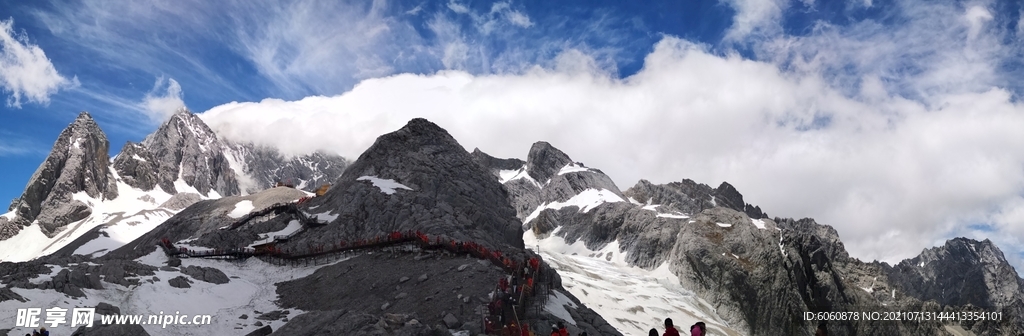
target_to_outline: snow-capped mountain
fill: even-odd
[[[49,155],[30,180],[22,196],[13,202],[9,212],[0,217],[0,261],[22,261],[58,252],[66,255],[77,254],[98,256],[133,240],[196,201],[252,193],[272,187],[282,181],[295,183],[297,188],[311,191],[339,177],[347,164],[341,156],[315,153],[288,158],[281,155],[273,148],[234,143],[221,139],[196,115],[183,108],[140,143],[127,142],[118,154],[110,159],[108,142],[105,134],[87,112],[83,112],[59,136]]]
[[[15,314],[5,314],[26,305],[98,307],[126,314],[142,314],[171,309],[186,314],[211,314],[217,317],[212,325],[201,327],[202,333],[266,335],[270,333],[289,335],[478,335],[500,315],[505,323],[525,324],[544,334],[553,323],[566,323],[573,334],[585,331],[593,335],[622,335],[562,287],[559,275],[546,264],[530,265],[525,261],[536,256],[524,248],[521,226],[504,188],[447,131],[424,119],[414,119],[401,129],[382,136],[350,165],[327,194],[300,202],[296,201],[307,194],[284,186],[250,194],[197,201],[129,243],[99,257],[60,253],[22,263],[0,263],[0,316],[0,325],[12,325]],[[196,326],[111,325],[77,330],[85,335],[195,334]],[[523,287],[526,272],[536,279],[534,296],[520,290],[519,296],[501,294],[501,278],[516,289]],[[219,253],[216,258],[204,259],[202,254],[171,255],[180,250]],[[222,260],[234,251],[249,253],[244,261]],[[413,234],[414,241],[389,241],[387,237]],[[354,245],[359,248],[340,253],[320,253]],[[519,299],[530,303],[520,309],[510,308]],[[254,254],[258,247],[262,251],[289,251],[275,254]],[[24,331],[16,328],[7,334],[18,335]]]
[[[127,314],[146,314],[158,309],[223,316],[203,333],[402,335],[475,334],[485,331],[483,316],[494,317],[500,279],[516,279],[528,271],[502,264],[504,256],[518,261],[540,255],[538,299],[510,315],[543,334],[552,323],[564,322],[573,335],[585,331],[593,335],[644,334],[670,316],[683,328],[697,321],[706,321],[712,335],[812,335],[817,322],[803,319],[807,312],[998,312],[1002,319],[953,324],[948,321],[830,321],[831,335],[1015,335],[1024,332],[1024,284],[992,242],[957,238],[896,265],[851,259],[835,229],[808,219],[770,218],[727,182],[715,188],[689,180],[659,185],[643,180],[623,192],[600,170],[575,161],[546,141],[532,145],[525,160],[494,158],[478,149],[469,154],[446,130],[424,119],[414,119],[397,131],[383,135],[350,165],[342,158],[318,153],[288,159],[272,149],[221,140],[195,116],[183,110],[140,144],[128,143],[107,166],[89,160],[107,161],[105,138],[86,113],[67,129],[20,201],[0,221],[13,234],[0,243],[0,258],[25,261],[0,265],[0,325],[13,325],[14,310],[27,305],[101,307]],[[85,335],[191,334],[195,329],[135,325],[82,329]],[[49,198],[73,200],[68,204],[87,211],[48,214],[22,218]],[[324,181],[336,182],[323,196],[297,202]],[[387,243],[392,236],[416,232],[418,245]],[[245,259],[237,263],[205,257],[204,253]],[[302,190],[272,185],[289,178]],[[47,218],[79,218],[58,226]],[[466,254],[465,242],[484,255]],[[177,258],[182,247],[191,258]]]
[[[1024,333],[1024,284],[992,243],[959,238],[894,266],[876,262],[868,263],[849,257],[835,229],[808,219],[769,218],[760,208],[746,203],[734,186],[723,182],[717,189],[689,180],[658,185],[642,180],[623,193],[600,171],[577,162],[544,141],[533,145],[526,160],[494,158],[479,150],[474,151],[475,161],[489,169],[509,192],[509,200],[524,223],[524,241],[553,264],[566,281],[565,287],[587,306],[598,312],[624,334],[642,334],[668,316],[683,326],[705,320],[713,334],[772,335],[812,335],[818,322],[803,321],[803,312],[854,311],[922,311],[963,310],[998,312],[1014,318],[949,326],[934,320],[906,322],[849,321],[833,322],[830,334],[921,335],[969,330],[977,335],[1000,335]]]

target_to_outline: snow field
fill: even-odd
[[[413,189],[409,187],[399,183],[394,180],[390,179],[382,179],[375,176],[362,176],[358,178],[357,177],[357,181],[370,181],[374,186],[378,188],[384,193],[390,195],[394,194],[398,189],[413,190]]]

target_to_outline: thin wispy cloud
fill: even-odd
[[[19,34],[14,27],[14,19],[0,20],[0,86],[8,95],[7,106],[16,108],[20,108],[23,101],[42,104],[48,104],[51,96],[60,90],[77,86],[78,82],[76,76],[69,79],[59,73],[45,53],[39,46],[32,44],[24,34]]]

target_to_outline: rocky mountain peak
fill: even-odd
[[[529,152],[527,159],[527,173],[536,181],[543,183],[559,172],[565,166],[573,162],[568,155],[552,146],[549,142],[540,141],[533,144]]]
[[[943,246],[926,249],[917,257],[903,261],[892,268],[889,275],[897,284],[897,288],[922,300],[933,300],[944,305],[963,305],[968,304],[978,307],[992,309],[1012,308],[1024,312],[1024,280],[1019,278],[1013,268],[1006,260],[1001,250],[988,240],[980,241],[961,237],[948,240]]]
[[[175,114],[156,131],[145,139],[142,144],[156,161],[156,182],[165,192],[174,194],[178,192],[175,182],[180,180],[193,187],[202,195],[208,195],[211,190],[223,196],[239,194],[238,183],[227,159],[223,154],[223,145],[214,132],[197,116],[186,110],[182,110]],[[145,177],[133,176],[137,180],[146,180]]]
[[[424,119],[414,119],[399,130],[382,136],[354,162],[346,170],[326,195],[310,201],[309,208],[333,219],[325,231],[295,242],[299,244],[334,241],[374,235],[396,231],[417,230],[430,234],[446,235],[460,240],[481,242],[496,246],[523,247],[520,225],[513,209],[506,201],[507,193],[486,169],[474,162],[472,157],[446,130]]]
[[[106,136],[89,113],[82,111],[70,125],[61,132],[50,153],[30,179],[26,189],[13,207],[17,216],[11,223],[0,223],[0,239],[6,239],[34,221],[38,221],[44,234],[52,237],[65,226],[88,216],[91,212],[86,204],[74,199],[74,194],[84,192],[88,197],[96,199],[112,199],[117,197],[117,188],[112,175],[108,169],[108,157],[109,143]]]
[[[494,157],[482,151],[478,148],[475,148],[471,154],[476,162],[488,169],[493,170],[516,170],[522,168],[525,164],[525,162],[519,159],[514,158],[506,159],[502,159]]]

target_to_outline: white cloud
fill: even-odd
[[[325,148],[355,159],[378,135],[393,131],[414,117],[425,117],[443,126],[469,150],[476,146],[495,156],[524,158],[532,142],[546,139],[576,159],[605,171],[624,189],[643,178],[662,183],[688,178],[715,185],[725,179],[737,186],[750,202],[761,205],[772,215],[815,218],[837,228],[855,257],[898,261],[953,235],[967,234],[962,223],[987,218],[986,207],[1015,199],[1024,186],[1024,140],[1018,133],[1024,126],[1024,108],[1001,89],[943,95],[943,103],[934,107],[901,97],[874,84],[867,84],[871,99],[845,95],[818,76],[784,73],[774,64],[709,53],[702,46],[666,37],[646,59],[643,71],[621,81],[585,66],[567,66],[558,71],[536,67],[518,75],[475,75],[453,70],[427,76],[405,74],[363,81],[350,92],[336,97],[311,97],[298,101],[265,100],[258,103],[231,103],[208,110],[201,117],[228,138],[281,146],[290,154]],[[997,220],[999,230],[989,236],[999,242],[999,234],[1022,231],[1021,223],[1009,217]],[[585,56],[569,52],[561,57],[566,64],[587,64]],[[1012,251],[1020,246],[999,246]]]
[[[160,77],[156,81],[151,91],[147,93],[143,100],[140,104],[141,108],[152,121],[161,122],[167,119],[180,109],[185,108],[182,89],[178,82],[171,78],[166,78]]]
[[[733,8],[736,13],[733,18],[733,24],[726,33],[725,40],[734,42],[741,41],[753,35],[762,34],[769,35],[773,35],[781,31],[779,20],[781,20],[783,10],[789,6],[789,0],[721,0]],[[813,4],[813,0],[808,1]]]
[[[985,7],[978,5],[972,6],[966,10],[965,17],[969,24],[969,38],[974,39],[978,34],[987,22],[993,19],[992,15]]]
[[[15,32],[13,19],[0,20],[0,87],[11,95],[7,98],[7,105],[11,107],[20,108],[23,100],[43,104],[48,104],[50,96],[62,89],[78,86],[77,78],[68,79],[59,74],[50,60],[39,46],[29,42],[27,36]]]
[[[460,4],[453,0],[451,0],[447,5],[447,7],[456,13],[463,14],[469,13],[471,11],[464,5]]]

